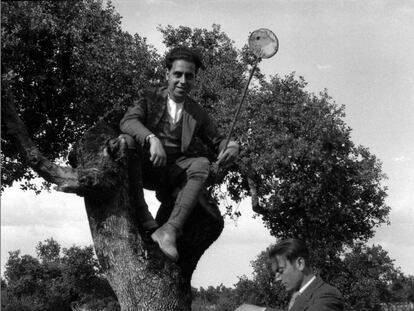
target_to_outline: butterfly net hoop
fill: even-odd
[[[270,30],[265,28],[260,28],[260,29],[253,31],[250,36],[248,42],[249,47],[253,54],[259,58],[264,59],[270,58],[276,54],[279,48],[279,43],[278,39],[274,33]]]

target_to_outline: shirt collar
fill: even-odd
[[[316,278],[316,276],[313,276],[305,285],[300,288],[299,293],[302,294],[305,290]]]
[[[167,110],[173,124],[174,124],[179,121],[180,117],[181,117],[183,109],[183,102],[179,103],[177,103],[174,101],[168,96],[167,105]]]
[[[184,104],[184,101],[183,101],[179,103],[175,102],[169,95],[168,93],[167,97],[167,101],[169,105],[176,105],[180,107]]]

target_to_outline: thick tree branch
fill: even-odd
[[[6,134],[14,143],[19,153],[26,163],[38,174],[47,181],[56,184],[59,191],[78,193],[79,189],[78,174],[76,170],[69,167],[64,167],[54,164],[45,157],[42,154],[31,139],[25,125],[18,114],[15,106],[13,97],[9,90],[4,90],[5,94],[1,106],[3,128],[6,132]]]

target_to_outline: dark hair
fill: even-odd
[[[272,258],[278,255],[281,256],[285,256],[288,261],[291,262],[300,257],[304,258],[306,263],[309,263],[309,252],[304,242],[298,239],[291,238],[280,241],[270,249],[269,254],[269,258]]]
[[[195,65],[196,73],[200,67],[203,71],[205,68],[200,55],[197,51],[194,50],[184,46],[180,46],[170,50],[165,59],[165,64],[168,70],[172,69],[172,65],[175,60],[183,60],[194,63]]]

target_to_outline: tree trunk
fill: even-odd
[[[177,244],[180,256],[178,263],[171,262],[159,249],[149,236],[143,232],[134,215],[130,202],[126,162],[126,146],[115,143],[119,134],[118,123],[123,113],[122,109],[115,109],[98,121],[75,146],[69,160],[73,168],[63,168],[52,163],[42,156],[28,136],[24,126],[17,114],[10,97],[8,103],[2,103],[3,122],[10,138],[18,145],[21,154],[32,168],[48,181],[57,184],[57,190],[76,193],[85,197],[85,204],[95,249],[97,256],[109,283],[116,294],[122,311],[132,310],[159,311],[191,310],[191,278],[198,261],[204,252],[219,236],[223,228],[223,220],[216,204],[203,201],[198,204],[186,224],[183,235]],[[156,220],[161,224],[167,219],[174,202],[170,202],[160,207]]]

